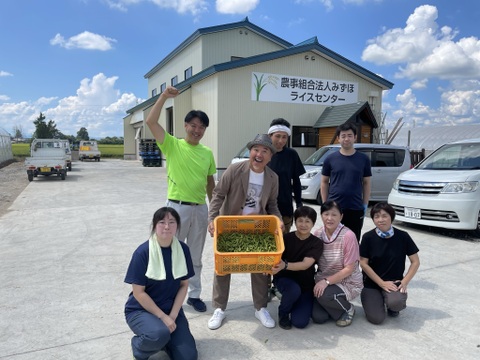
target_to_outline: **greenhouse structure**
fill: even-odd
[[[13,159],[11,140],[10,136],[4,129],[0,128],[0,164],[6,161]]]
[[[392,145],[407,146],[412,150],[424,150],[426,155],[427,155],[446,143],[455,141],[480,138],[480,124],[470,124],[466,125],[442,126],[429,126],[410,128],[402,128],[391,142]]]

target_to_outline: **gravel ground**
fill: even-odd
[[[25,188],[29,184],[24,166],[23,158],[0,168],[0,217],[7,213],[8,209],[17,197]]]

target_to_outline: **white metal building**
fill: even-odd
[[[0,128],[0,164],[6,161],[13,159],[12,147],[11,142],[10,134],[7,133],[4,129]]]
[[[175,98],[167,100],[159,120],[168,132],[180,138],[184,138],[184,116],[192,109],[200,109],[208,114],[211,123],[201,142],[212,149],[219,170],[225,169],[239,150],[258,133],[266,133],[271,120],[281,117],[287,119],[292,125],[291,146],[296,149],[303,160],[317,148],[322,127],[318,122],[324,110],[333,106],[367,102],[378,124],[381,119],[382,91],[393,88],[393,83],[358,65],[319,44],[316,37],[294,45],[258,27],[246,18],[239,22],[199,29],[184,41],[145,75],[148,82],[149,99],[127,111],[127,115],[124,119],[125,159],[138,159],[139,139],[154,138],[144,122],[152,106],[167,85],[173,85],[182,92]],[[347,113],[345,117],[338,125],[352,117]],[[361,117],[355,119],[361,123]]]

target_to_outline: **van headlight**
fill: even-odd
[[[399,179],[396,179],[393,184],[393,188],[394,190],[398,190],[400,181]]]
[[[442,189],[441,193],[468,193],[476,191],[478,188],[478,183],[477,181],[473,181],[471,182],[449,183]]]
[[[309,171],[304,174],[303,174],[298,178],[303,179],[310,179],[316,176],[319,172],[318,170],[312,170],[314,171]]]

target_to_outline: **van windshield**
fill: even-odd
[[[334,152],[339,151],[340,147],[322,147],[315,152],[305,160],[303,164],[306,165],[319,166],[323,166],[324,161],[327,156]]]
[[[467,170],[480,169],[480,143],[464,143],[458,144],[444,145],[433,153],[423,161],[416,166],[416,169],[427,170]]]

